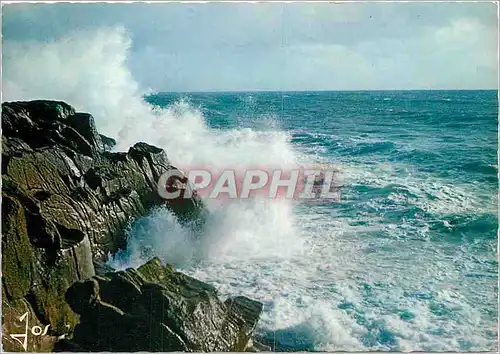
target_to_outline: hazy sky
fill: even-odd
[[[30,41],[45,42],[62,41],[76,32],[122,25],[132,41],[127,56],[127,64],[134,78],[141,86],[160,91],[237,90],[375,89],[480,88],[497,88],[497,47],[498,43],[497,6],[493,3],[314,3],[275,3],[247,4],[221,3],[197,4],[96,4],[19,4],[3,5],[4,57],[17,60],[9,50],[8,44]],[[8,75],[9,67],[4,66],[4,75]],[[108,50],[105,43],[101,50]]]

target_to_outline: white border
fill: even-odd
[[[493,3],[497,5],[497,25],[498,37],[500,41],[500,0],[369,0],[338,0],[334,1],[322,0],[260,0],[262,1],[210,0],[206,1],[194,0],[174,1],[176,0],[145,0],[141,1],[127,0],[105,1],[80,0],[68,1],[61,0],[47,1],[0,1],[0,8],[5,4],[32,4],[36,3],[55,4],[59,3],[66,4],[104,3],[111,4],[122,4],[143,3],[147,4],[170,3],[190,3],[195,4],[218,3],[230,3],[234,4],[239,3],[257,4],[262,3],[354,3],[352,4],[363,3]],[[500,67],[498,64],[500,60],[500,43],[497,43],[497,95],[500,107]],[[498,170],[498,165],[500,161],[500,151],[497,145],[497,176],[499,180],[497,195],[497,203],[498,205],[497,214],[500,210],[500,170]],[[500,268],[500,227],[497,231],[497,260]],[[500,343],[499,339],[500,327],[500,321],[497,321],[497,353],[500,353]],[[500,109],[499,110],[497,124],[497,142],[500,142]],[[3,64],[0,67],[0,81],[3,87]],[[351,352],[360,354],[364,353],[371,354],[380,352],[372,351],[364,352]],[[500,289],[500,277],[497,277],[497,289]],[[495,352],[478,351],[469,353],[495,353]],[[0,101],[2,103],[3,89],[0,90]],[[0,48],[0,61],[2,61],[3,52]],[[0,263],[2,257],[1,246],[0,244]],[[500,308],[500,296],[497,301]],[[0,352],[5,352],[1,350],[2,344],[0,341]],[[172,353],[180,353],[184,354],[186,352],[169,352]],[[2,19],[0,16],[0,27],[2,24]],[[352,353],[347,351],[340,351],[343,353]],[[2,317],[0,317],[0,326],[2,323]],[[340,353],[338,352],[323,352],[326,353]],[[4,336],[0,330],[0,337]],[[2,41],[1,46],[3,46],[3,34]],[[299,351],[290,353],[301,353]],[[440,353],[438,352],[427,352],[430,353]],[[449,351],[445,353],[455,353]],[[392,352],[396,354],[402,352]],[[1,224],[0,226],[0,235],[1,233]],[[0,310],[2,305],[0,301]],[[272,352],[276,354],[281,352]],[[2,296],[0,292],[0,300]]]

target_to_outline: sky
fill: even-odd
[[[4,4],[2,9],[3,57],[3,76],[14,80],[31,67],[45,67],[55,71],[58,66],[32,61],[52,58],[61,66],[69,65],[72,59],[75,63],[74,70],[88,70],[91,76],[93,69],[81,62],[95,63],[84,59],[90,46],[94,60],[97,55],[122,59],[139,86],[156,91],[228,91],[251,90],[379,90],[402,89],[498,89],[498,31],[497,4],[491,3],[219,3],[193,4],[184,3],[128,4],[94,3],[80,4]],[[80,51],[72,57],[56,57],[65,51]],[[34,49],[58,52],[37,57]],[[107,59],[94,65],[114,65]],[[32,57],[28,58],[29,51],[20,48],[32,48]],[[24,62],[27,68],[19,67]]]

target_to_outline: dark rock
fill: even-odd
[[[242,350],[246,349],[246,347],[254,331],[263,308],[262,303],[252,300],[242,296],[237,296],[239,297],[230,298],[225,301],[225,304],[228,309],[228,313],[232,314],[228,317],[233,321],[232,325],[239,330],[238,347]]]
[[[115,272],[116,270],[110,266],[106,264],[107,263],[100,261],[96,260],[92,263],[94,264],[95,274],[99,276],[104,276],[108,273]]]
[[[218,298],[215,290],[212,286],[177,272],[170,266],[163,266],[157,257],[135,270],[131,269],[113,273],[75,284],[68,290],[67,297],[74,311],[81,315],[80,323],[75,329],[72,342],[84,351],[136,351],[245,351],[262,310],[262,304],[243,297],[236,297],[223,303]]]
[[[92,309],[100,298],[99,291],[100,293],[99,284],[97,279],[92,278],[87,280],[75,283],[67,290],[66,297],[67,301],[73,310],[77,313],[84,313]]]
[[[2,198],[2,271],[3,275],[2,280],[4,288],[9,299],[19,299],[24,297],[28,292],[32,282],[34,257],[27,230],[27,225],[24,209],[19,201],[3,193]]]
[[[62,339],[55,343],[53,350],[55,352],[84,352],[85,350],[72,341],[65,338],[62,338]]]
[[[114,139],[101,134],[99,134],[100,137],[105,151],[109,151],[116,146],[116,140]]]
[[[93,117],[87,113],[76,113],[69,116],[67,120],[69,125],[82,135],[89,143],[92,147],[96,147],[99,151],[103,150],[104,145],[100,134],[98,134]]]
[[[3,333],[19,332],[19,316],[28,311],[31,323],[51,327],[47,336],[41,336],[31,343],[27,351],[176,351],[241,351],[246,350],[262,308],[260,304],[245,298],[236,298],[224,303],[219,300],[214,287],[182,274],[154,259],[136,270],[116,271],[105,264],[107,256],[126,246],[125,230],[131,220],[146,214],[154,206],[164,206],[172,210],[180,222],[197,230],[202,230],[206,211],[201,200],[195,192],[191,198],[163,199],[159,194],[158,179],[168,171],[178,171],[169,161],[163,150],[145,143],[137,143],[126,152],[110,152],[116,141],[98,134],[92,115],[78,112],[64,102],[50,101],[2,103],[2,277]],[[4,348],[14,351],[23,349],[9,336],[3,336]],[[181,178],[171,187],[184,192],[189,187],[185,176],[181,174]]]
[[[158,178],[167,171],[173,168],[163,150],[145,143],[139,143],[130,148],[127,153],[113,153],[105,150],[112,139],[98,135],[92,115],[84,113],[75,113],[74,109],[63,102],[49,101],[33,101],[29,102],[11,102],[2,104],[3,148],[2,152],[3,168],[2,179],[10,183],[18,196],[22,195],[24,199],[34,199],[34,205],[27,218],[33,219],[30,223],[37,230],[44,229],[44,233],[29,233],[33,243],[40,247],[70,245],[85,235],[89,238],[94,258],[101,260],[125,246],[126,242],[123,231],[131,220],[145,214],[152,206],[163,204],[174,212],[182,223],[203,224],[205,209],[198,195],[176,202],[163,199],[158,192]]]

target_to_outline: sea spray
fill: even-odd
[[[185,100],[179,100],[164,108],[155,107],[147,103],[142,97],[149,91],[141,89],[127,68],[126,59],[131,43],[126,31],[119,27],[87,32],[77,32],[49,43],[23,43],[9,42],[5,44],[10,55],[5,58],[5,83],[4,100],[54,99],[66,101],[81,111],[88,111],[94,115],[98,129],[117,140],[116,151],[126,150],[136,142],[143,141],[164,148],[173,165],[180,167],[193,165],[214,167],[257,165],[295,166],[298,153],[292,149],[288,135],[277,128],[278,124],[272,115],[264,117],[264,130],[255,130],[251,128],[238,128],[222,131],[209,128],[201,111]],[[213,217],[203,245],[207,250],[202,252],[208,255],[215,253],[224,259],[224,250],[231,256],[263,256],[261,252],[275,248],[276,242],[286,236],[293,237],[293,216],[287,203],[254,200],[223,207],[219,207],[216,203],[207,203],[213,209]],[[165,210],[157,210],[145,219],[138,222],[129,231],[128,250],[113,258],[121,267],[147,260],[136,258],[141,254],[145,258],[156,255],[167,261],[182,264],[183,248],[189,249],[190,242],[189,231],[178,226],[176,220]]]

